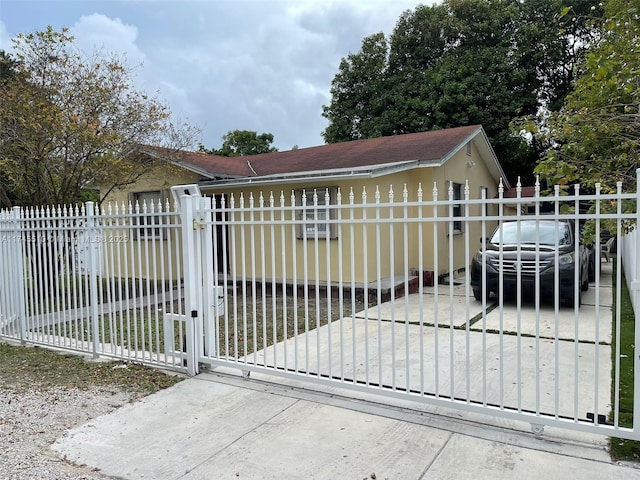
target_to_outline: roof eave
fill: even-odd
[[[443,161],[419,160],[411,160],[400,163],[392,163],[376,166],[374,169],[369,166],[356,168],[327,171],[298,172],[289,174],[285,174],[256,177],[243,177],[235,179],[206,181],[199,183],[200,187],[206,189],[214,189],[245,186],[250,185],[266,185],[288,183],[301,183],[313,181],[320,181],[341,180],[347,178],[351,179],[374,178],[404,171],[419,167],[436,167],[441,165]]]

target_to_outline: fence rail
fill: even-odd
[[[175,347],[184,343],[184,322],[166,326],[165,316],[184,315],[180,216],[167,205],[111,207],[99,212],[91,203],[82,206],[15,209],[0,215],[0,252],[3,264],[0,291],[0,335],[22,341],[119,359],[183,368],[182,349]],[[164,333],[167,328],[174,329],[175,337],[170,344]]]
[[[544,425],[640,439],[640,428],[621,421],[619,389],[621,368],[638,367],[635,355],[620,354],[620,339],[611,333],[620,330],[619,311],[612,315],[613,298],[619,303],[622,266],[633,289],[637,284],[637,236],[628,227],[637,221],[638,193],[602,193],[599,188],[586,195],[576,186],[571,195],[561,195],[558,187],[548,196],[521,197],[506,198],[500,185],[498,198],[471,198],[468,187],[458,199],[451,184],[428,191],[344,192],[332,187],[275,194],[254,192],[203,197],[196,194],[182,196],[175,207],[165,204],[108,206],[99,210],[90,203],[77,207],[19,209],[0,212],[0,337],[114,358],[197,372],[201,365],[235,367],[246,373],[258,372],[528,422],[538,434]],[[613,262],[602,261],[603,230],[613,233],[621,247]],[[504,225],[514,220],[514,242]],[[498,224],[497,237],[488,241]],[[550,219],[554,227],[542,231]]]

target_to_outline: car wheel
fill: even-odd
[[[588,282],[592,282],[595,281],[595,267],[596,269],[595,261],[595,249],[593,246],[590,250],[589,254],[588,263]]]
[[[573,292],[564,298],[564,302],[567,307],[572,308],[575,306],[575,302],[576,298]],[[581,303],[582,297],[582,291],[580,290],[579,289],[577,299],[578,303],[578,307],[580,307],[582,302]]]
[[[475,289],[474,287],[473,292],[473,293],[475,300],[480,301],[482,301],[482,289]],[[490,292],[488,290],[486,293],[485,299],[488,300],[490,296]]]
[[[589,287],[589,281],[587,276],[586,275],[583,279],[583,280],[581,283],[581,290],[583,291],[587,291]]]

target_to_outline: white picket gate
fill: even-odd
[[[400,200],[392,192],[343,192],[324,190],[305,193],[201,196],[196,186],[174,187],[176,204],[108,207],[99,211],[89,203],[79,208],[14,209],[0,214],[0,337],[199,373],[201,368],[232,367],[247,375],[254,372],[316,384],[530,423],[537,434],[547,426],[640,440],[640,413],[630,426],[620,416],[620,369],[640,369],[638,355],[620,350],[620,306],[623,264],[637,261],[624,251],[639,248],[626,229],[638,220],[638,193],[618,192],[562,195],[507,198],[485,199],[456,198],[448,186],[443,200],[435,184],[428,197],[422,191],[402,192]],[[487,238],[499,221],[549,220],[590,223],[595,232],[594,277],[585,293],[574,282],[572,307],[561,306],[558,298],[545,298],[539,281],[529,290],[518,280],[516,294],[474,298],[467,268],[480,248],[479,237]],[[609,263],[601,258],[599,232],[607,225],[623,247]],[[637,296],[638,278],[629,280],[632,296]],[[634,412],[640,412],[640,398],[634,398]],[[640,329],[636,328],[634,344],[640,342]],[[638,271],[625,266],[627,275]],[[593,205],[589,213],[580,206]]]

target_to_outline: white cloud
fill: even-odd
[[[11,50],[12,45],[11,42],[10,38],[11,38],[8,32],[4,23],[0,20],[0,50],[4,50],[7,51]]]
[[[321,132],[327,124],[321,115],[322,105],[330,102],[330,85],[342,57],[359,50],[363,37],[382,31],[390,34],[401,13],[416,6],[415,0],[306,0],[302,2],[297,0],[133,1],[115,1],[67,2],[60,0],[43,1],[29,17],[29,23],[41,30],[51,23],[56,29],[69,24],[81,48],[90,52],[97,48],[125,55],[129,66],[144,64],[136,73],[136,85],[151,94],[157,91],[177,117],[189,120],[203,129],[202,142],[208,147],[220,147],[222,135],[235,128],[274,133],[274,144],[282,150],[297,144],[301,147],[322,144]],[[12,22],[7,24],[9,31],[21,31],[17,24],[24,21],[18,1],[2,0],[13,6]],[[6,30],[0,21],[0,43]]]
[[[102,14],[95,13],[87,16],[83,16],[70,28],[70,32],[75,36],[78,46],[83,50],[87,52],[92,52],[96,50],[102,50],[105,52],[114,53],[125,56],[131,65],[137,65],[143,63],[146,57],[144,53],[140,50],[136,43],[138,36],[138,27],[126,24],[119,18],[112,19]]]

